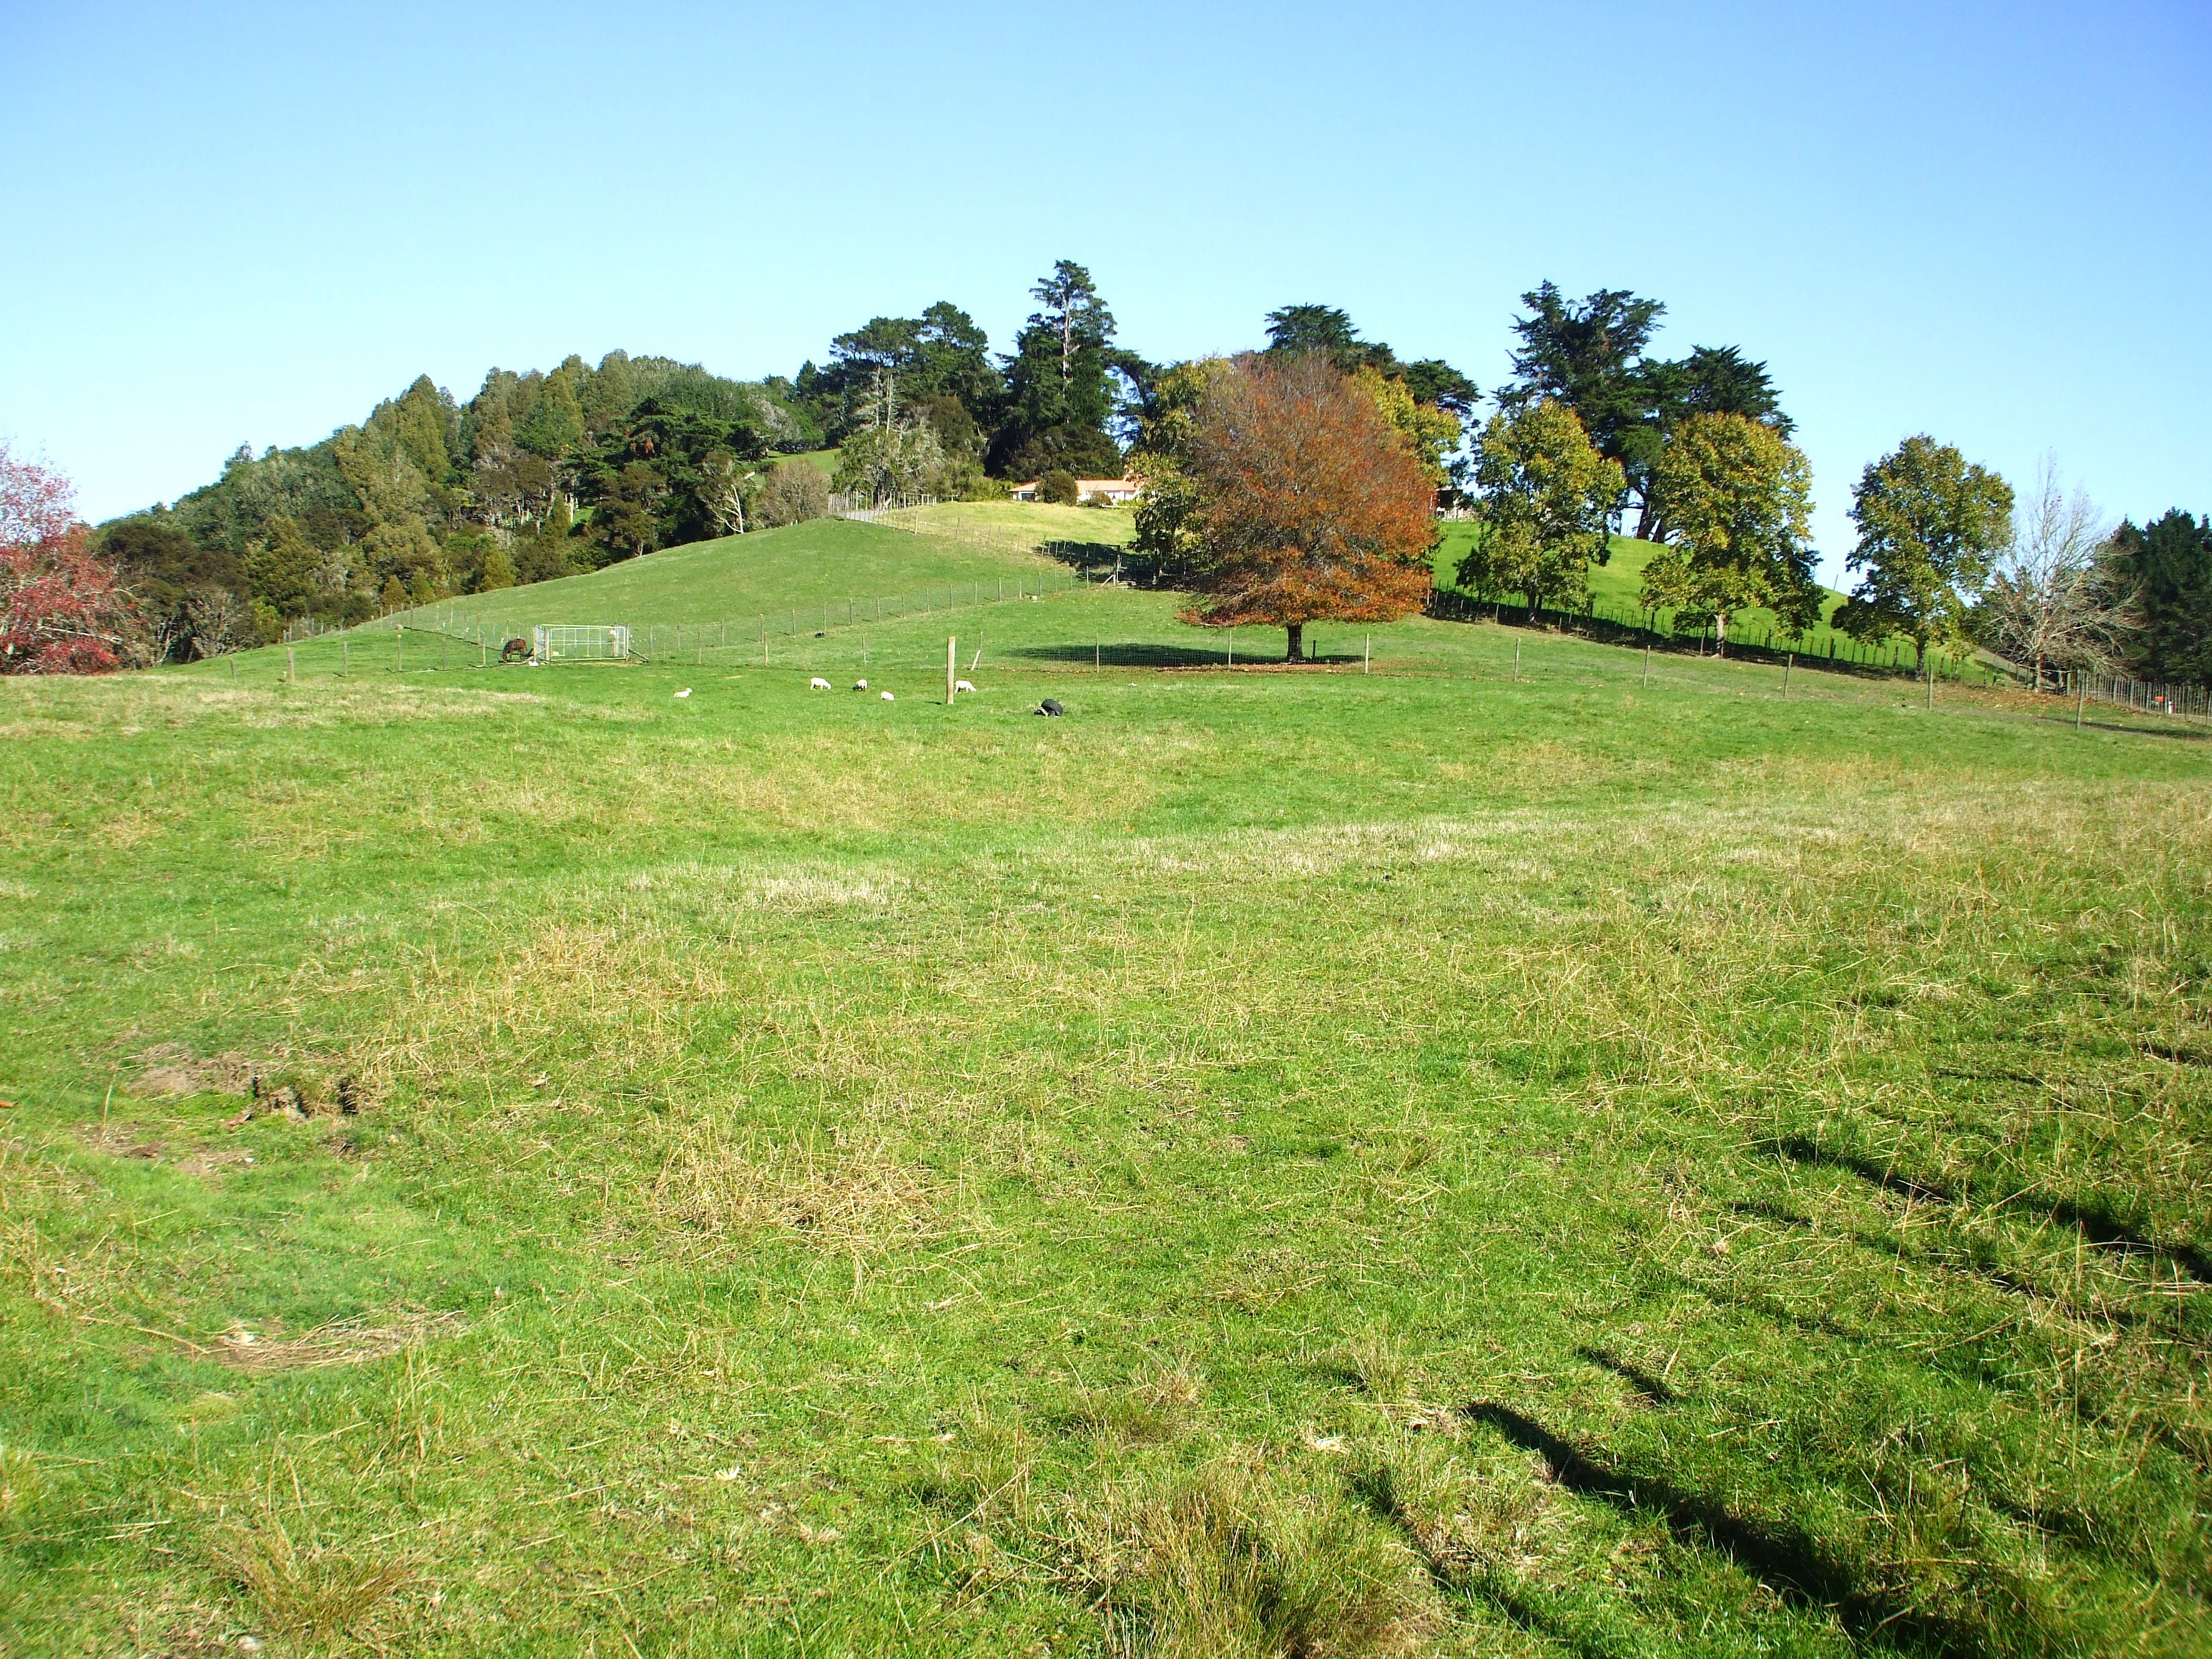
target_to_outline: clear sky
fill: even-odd
[[[1036,276],[1061,256],[1091,267],[1133,349],[1163,360],[1261,343],[1264,312],[1291,301],[1335,304],[1405,356],[1443,356],[1488,388],[1502,378],[1517,295],[1548,276],[1572,294],[1619,286],[1668,303],[1662,350],[1734,343],[1770,364],[1815,469],[1819,542],[1838,574],[1850,486],[1868,459],[1924,429],[2022,482],[2046,451],[2112,513],[2212,508],[2212,4],[2204,0],[1481,4],[1071,6],[52,3],[0,0],[9,252],[0,262],[0,432],[72,473],[94,519],[173,497],[212,478],[236,445],[313,442],[425,372],[465,400],[489,367],[550,367],[568,353],[662,353],[744,378],[794,369],[860,321],[952,299],[1007,344]]]

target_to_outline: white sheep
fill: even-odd
[[[866,691],[868,688],[867,680],[864,678],[856,680],[853,690],[859,691]]]
[[[687,699],[692,693],[691,688],[687,687],[678,691],[674,694],[675,698],[678,700]]]
[[[894,694],[889,690],[885,690],[879,693],[880,699],[887,702],[895,701]]]
[[[832,689],[830,682],[825,678],[815,677],[810,680],[810,690],[825,690]]]
[[[971,683],[964,679],[956,681],[956,693],[974,694],[976,689]]]

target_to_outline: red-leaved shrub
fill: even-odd
[[[91,552],[88,530],[74,514],[74,489],[59,472],[17,458],[0,441],[0,673],[103,672],[114,670],[137,656],[142,625],[137,605],[114,568]]]

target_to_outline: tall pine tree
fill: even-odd
[[[1062,259],[1032,290],[1042,308],[1030,317],[1006,364],[1006,412],[988,450],[988,464],[998,476],[1038,477],[1047,471],[1065,471],[1079,477],[1118,477],[1121,467],[1121,452],[1108,431],[1115,403],[1110,380],[1115,321],[1085,268]]]

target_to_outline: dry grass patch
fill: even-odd
[[[757,1145],[732,1140],[719,1125],[710,1123],[692,1129],[667,1156],[650,1192],[653,1212],[669,1222],[718,1242],[775,1231],[833,1254],[863,1256],[936,1233],[939,1210],[930,1179],[881,1143]]]
[[[454,1333],[464,1328],[463,1316],[457,1312],[409,1312],[385,1323],[373,1324],[362,1319],[332,1322],[294,1337],[266,1334],[240,1324],[216,1340],[210,1352],[228,1365],[254,1374],[362,1364],[398,1353],[434,1336]]]
[[[254,1606],[267,1633],[302,1644],[320,1645],[345,1637],[375,1647],[390,1637],[387,1614],[392,1597],[417,1577],[416,1564],[404,1557],[379,1560],[314,1543],[301,1548],[274,1512],[264,1512],[251,1523],[234,1526],[217,1536],[210,1552],[214,1565]]]

